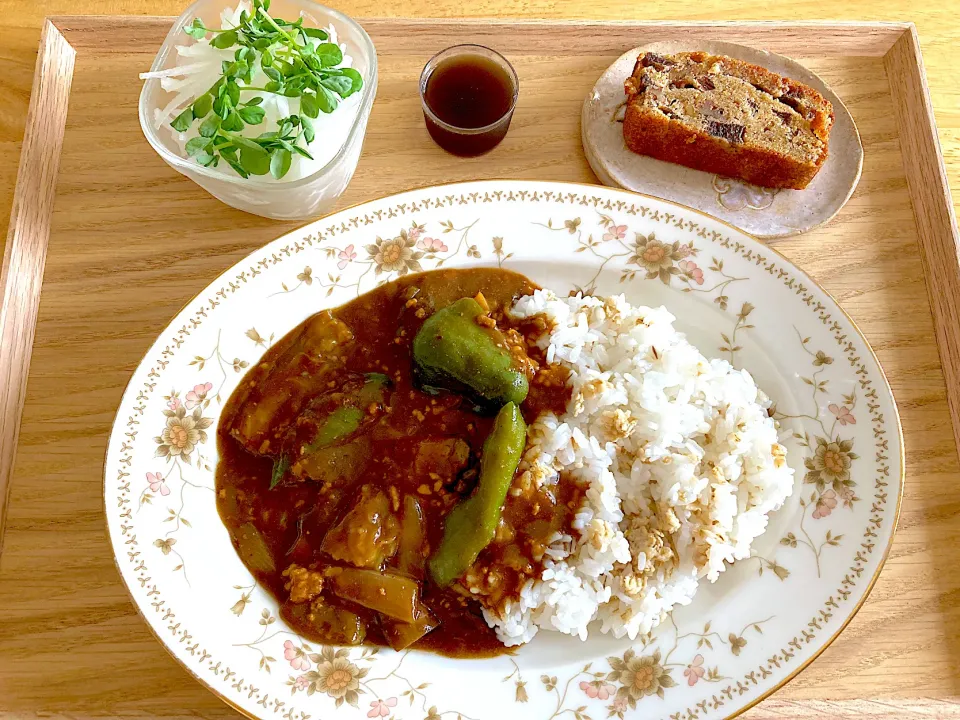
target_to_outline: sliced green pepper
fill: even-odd
[[[330,644],[353,646],[362,644],[367,635],[367,625],[358,615],[346,609],[325,603],[319,599],[311,603],[285,603],[281,609],[282,616],[294,629],[321,637]]]
[[[353,407],[341,407],[333,411],[328,417],[309,446],[308,452],[318,450],[329,446],[353,433],[358,429],[363,417],[363,411]]]
[[[271,481],[269,489],[275,488],[280,482],[290,466],[290,461],[288,455],[284,455],[274,461]]]
[[[424,543],[424,523],[422,509],[417,499],[411,495],[406,495],[404,499],[400,533],[398,539],[398,557],[397,568],[400,573],[419,579],[423,579],[424,559],[423,547]]]
[[[306,454],[291,464],[290,471],[297,478],[307,478],[329,486],[343,487],[353,482],[365,466],[370,457],[370,439],[362,435],[345,443],[329,446]]]
[[[366,380],[356,397],[361,407],[346,406],[338,408],[331,412],[307,448],[307,453],[316,451],[330,446],[346,438],[355,432],[359,428],[364,416],[364,410],[372,403],[381,404],[385,403],[385,392],[389,384],[389,377],[379,373],[370,373],[366,375]]]
[[[239,556],[247,567],[262,573],[273,573],[276,569],[274,560],[269,548],[262,534],[252,523],[248,522],[240,526],[235,533],[235,542]]]
[[[496,343],[490,332],[478,324],[476,319],[485,313],[477,301],[471,298],[464,298],[432,314],[413,340],[413,358],[422,382],[456,391],[466,389],[483,403],[499,406],[507,402],[522,403],[528,392],[528,381],[523,373],[514,368],[510,353]]]
[[[492,430],[484,443],[478,485],[475,494],[452,509],[446,519],[441,544],[429,559],[428,566],[431,578],[439,587],[446,587],[459,578],[476,559],[479,554],[492,540],[501,517],[504,503],[525,446],[526,426],[517,404],[508,403],[498,413]]]
[[[417,610],[417,619],[411,623],[405,623],[397,621],[382,615],[380,621],[381,628],[388,643],[394,650],[401,651],[412,645],[437,627],[440,623],[427,607],[421,603]]]
[[[376,387],[378,391],[390,385],[391,381],[388,375],[378,372],[369,372],[364,374],[365,384],[363,390],[367,390],[367,386]]]
[[[420,584],[415,580],[400,576],[382,573],[378,570],[347,568],[338,568],[336,573],[327,578],[337,596],[371,609],[405,623],[414,623],[418,618],[417,608],[419,604]]]

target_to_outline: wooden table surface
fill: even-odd
[[[679,20],[683,21],[774,20],[908,21],[917,24],[942,150],[956,210],[960,196],[960,78],[956,70],[955,50],[960,44],[960,15],[948,0],[930,3],[914,0],[851,0],[827,5],[807,0],[658,0],[641,3],[635,0],[474,0],[467,3],[457,0],[325,0],[328,4],[356,17],[480,17],[614,20]],[[4,231],[0,236],[0,253],[5,238],[42,22],[45,16],[91,14],[179,15],[189,0],[0,0],[0,62],[4,71],[0,75],[0,222]],[[960,676],[960,656],[957,671]]]
[[[940,532],[956,537],[960,504],[910,515],[910,523],[924,524],[917,541],[900,547],[898,562],[909,563],[912,555],[925,570],[918,575],[929,591],[903,587],[904,600],[894,582],[879,585],[873,597],[884,621],[879,626],[855,625],[846,631],[859,637],[858,650],[846,660],[835,654],[852,645],[841,642],[782,691],[745,715],[751,720],[782,718],[960,718],[960,595],[955,582],[937,583],[935,566],[943,573],[960,566],[959,549],[930,547]],[[809,19],[914,21],[918,28],[946,166],[954,198],[960,198],[960,88],[950,52],[960,42],[960,16],[949,9],[949,3],[923,3],[898,0],[881,4],[873,0],[853,0],[831,6],[788,0],[779,3],[726,0],[660,0],[644,4],[622,0],[476,0],[468,6],[470,17],[566,18],[664,20]],[[128,14],[177,15],[185,3],[178,0],[0,0],[0,61],[4,70],[0,77],[0,159],[0,216],[5,224],[9,213],[42,19],[47,15],[78,14]],[[463,16],[462,3],[451,0],[357,0],[336,5],[353,16]],[[72,671],[68,652],[50,661],[50,696],[56,696],[58,683]],[[184,673],[182,679],[187,688],[157,687],[156,696],[179,695],[189,689],[198,695],[205,692]],[[235,717],[225,705],[211,713],[211,702],[201,702],[196,716]],[[111,682],[99,686],[105,715],[120,700],[110,693]],[[949,473],[929,466],[929,480],[958,481],[951,458]],[[872,643],[874,626],[898,635],[898,643]],[[151,670],[130,657],[130,670],[150,684]],[[5,690],[0,686],[0,717],[23,717],[21,707],[14,711],[4,705]],[[162,707],[155,702],[143,707],[142,716],[158,716]],[[953,562],[927,562],[932,548],[933,554],[952,554]],[[55,701],[46,706],[63,710],[59,717],[81,717]],[[924,616],[925,622],[903,622],[905,633],[897,631],[900,621]],[[50,632],[56,632],[58,619],[50,616]],[[844,666],[856,669],[845,678]]]

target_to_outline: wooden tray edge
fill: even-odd
[[[900,37],[911,27],[910,23],[870,21],[650,21],[630,20],[612,21],[499,18],[358,18],[369,32],[375,35],[379,27],[402,25],[410,27],[409,48],[421,49],[425,41],[457,33],[483,38],[488,37],[492,44],[502,32],[499,27],[524,28],[532,31],[529,37],[530,49],[550,49],[534,30],[541,28],[568,33],[571,40],[579,43],[585,53],[623,48],[622,36],[616,32],[643,31],[650,40],[666,39],[682,30],[689,39],[712,39],[716,32],[738,32],[737,41],[784,53],[784,46],[798,47],[794,34],[816,30],[819,51],[837,53],[856,48],[858,55],[883,57]],[[174,18],[162,16],[84,16],[62,15],[48,18],[75,47],[91,48],[104,53],[143,52],[152,40],[160,41],[166,35],[167,27],[154,38],[157,20],[172,22]],[[103,31],[110,23],[139,31],[135,35],[125,36]],[[608,35],[598,30],[615,30]]]
[[[43,275],[76,52],[53,22],[46,20],[43,26],[31,94],[0,278],[0,429],[0,553],[3,546],[3,532],[19,433],[19,427],[28,378]]]
[[[921,257],[955,439],[955,452],[960,445],[960,236],[940,145],[918,35],[912,23],[884,56],[884,64],[888,77],[898,124],[903,163],[917,228]]]

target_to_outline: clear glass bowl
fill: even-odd
[[[159,79],[146,79],[139,98],[139,118],[142,129],[149,143],[168,165],[195,182],[224,203],[241,210],[274,219],[293,220],[316,217],[331,209],[346,188],[354,173],[359,160],[367,124],[377,89],[378,72],[376,51],[370,38],[360,25],[344,14],[308,0],[271,0],[270,15],[292,20],[303,14],[308,25],[324,28],[331,24],[336,28],[339,43],[346,46],[345,53],[353,57],[353,65],[364,78],[356,117],[341,148],[324,166],[307,176],[294,180],[266,180],[255,176],[245,179],[224,170],[204,167],[183,155],[169,120],[157,129],[154,118],[156,109],[164,107],[175,95],[162,89]],[[220,13],[227,7],[234,8],[239,0],[197,0],[176,21],[164,41],[150,69],[154,71],[169,69],[177,64],[176,46],[193,44],[195,40],[182,31],[198,16],[207,27],[220,28]],[[319,131],[317,139],[307,147],[312,150],[323,139]]]

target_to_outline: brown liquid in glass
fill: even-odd
[[[513,79],[499,63],[480,55],[464,54],[441,61],[427,79],[424,100],[435,116],[453,128],[475,129],[494,124],[511,110],[515,88]],[[460,155],[476,155],[490,150],[502,140],[509,126],[509,120],[482,133],[465,134],[438,124],[428,115],[424,115],[427,127],[434,140],[442,147],[452,153]]]

